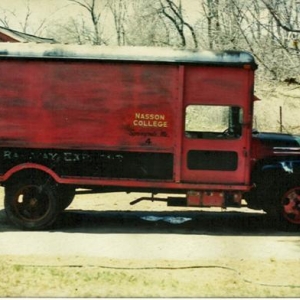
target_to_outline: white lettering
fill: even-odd
[[[11,151],[4,151],[4,153],[3,158],[6,159],[11,159],[12,153]]]

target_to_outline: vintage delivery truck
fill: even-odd
[[[146,192],[154,195],[159,193],[182,194],[183,198],[167,197],[168,204],[196,207],[239,207],[243,198],[250,208],[263,210],[272,216],[296,225],[300,225],[300,137],[285,134],[263,133],[256,132],[252,127],[254,96],[254,73],[257,66],[253,57],[250,53],[229,51],[220,53],[132,47],[112,47],[30,44],[1,44],[0,52],[0,181],[5,190],[5,209],[8,219],[18,227],[29,230],[39,230],[47,228],[54,223],[58,216],[72,201],[78,188],[90,192]]]

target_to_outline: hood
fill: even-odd
[[[300,151],[300,135],[296,135],[277,133],[268,133],[264,132],[262,133],[258,132],[254,132],[253,134],[253,138],[255,138],[259,140],[264,146],[272,148],[299,148]]]

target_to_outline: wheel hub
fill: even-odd
[[[294,189],[287,192],[282,202],[283,206],[284,217],[289,221],[296,224],[300,224],[300,188],[296,189]]]
[[[29,221],[35,221],[39,219],[44,216],[47,212],[48,208],[48,199],[46,195],[42,193],[39,186],[27,186],[22,189],[19,193],[16,200],[15,210],[20,217]]]
[[[36,206],[38,201],[36,198],[31,198],[29,201],[29,206],[32,207],[32,208]]]

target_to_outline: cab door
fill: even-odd
[[[185,69],[185,79],[183,103],[184,107],[184,127],[182,141],[181,178],[183,182],[215,184],[235,184],[244,185],[249,184],[250,164],[251,118],[252,87],[249,85],[252,77],[251,70],[245,70],[241,68],[227,68],[190,66]]]

